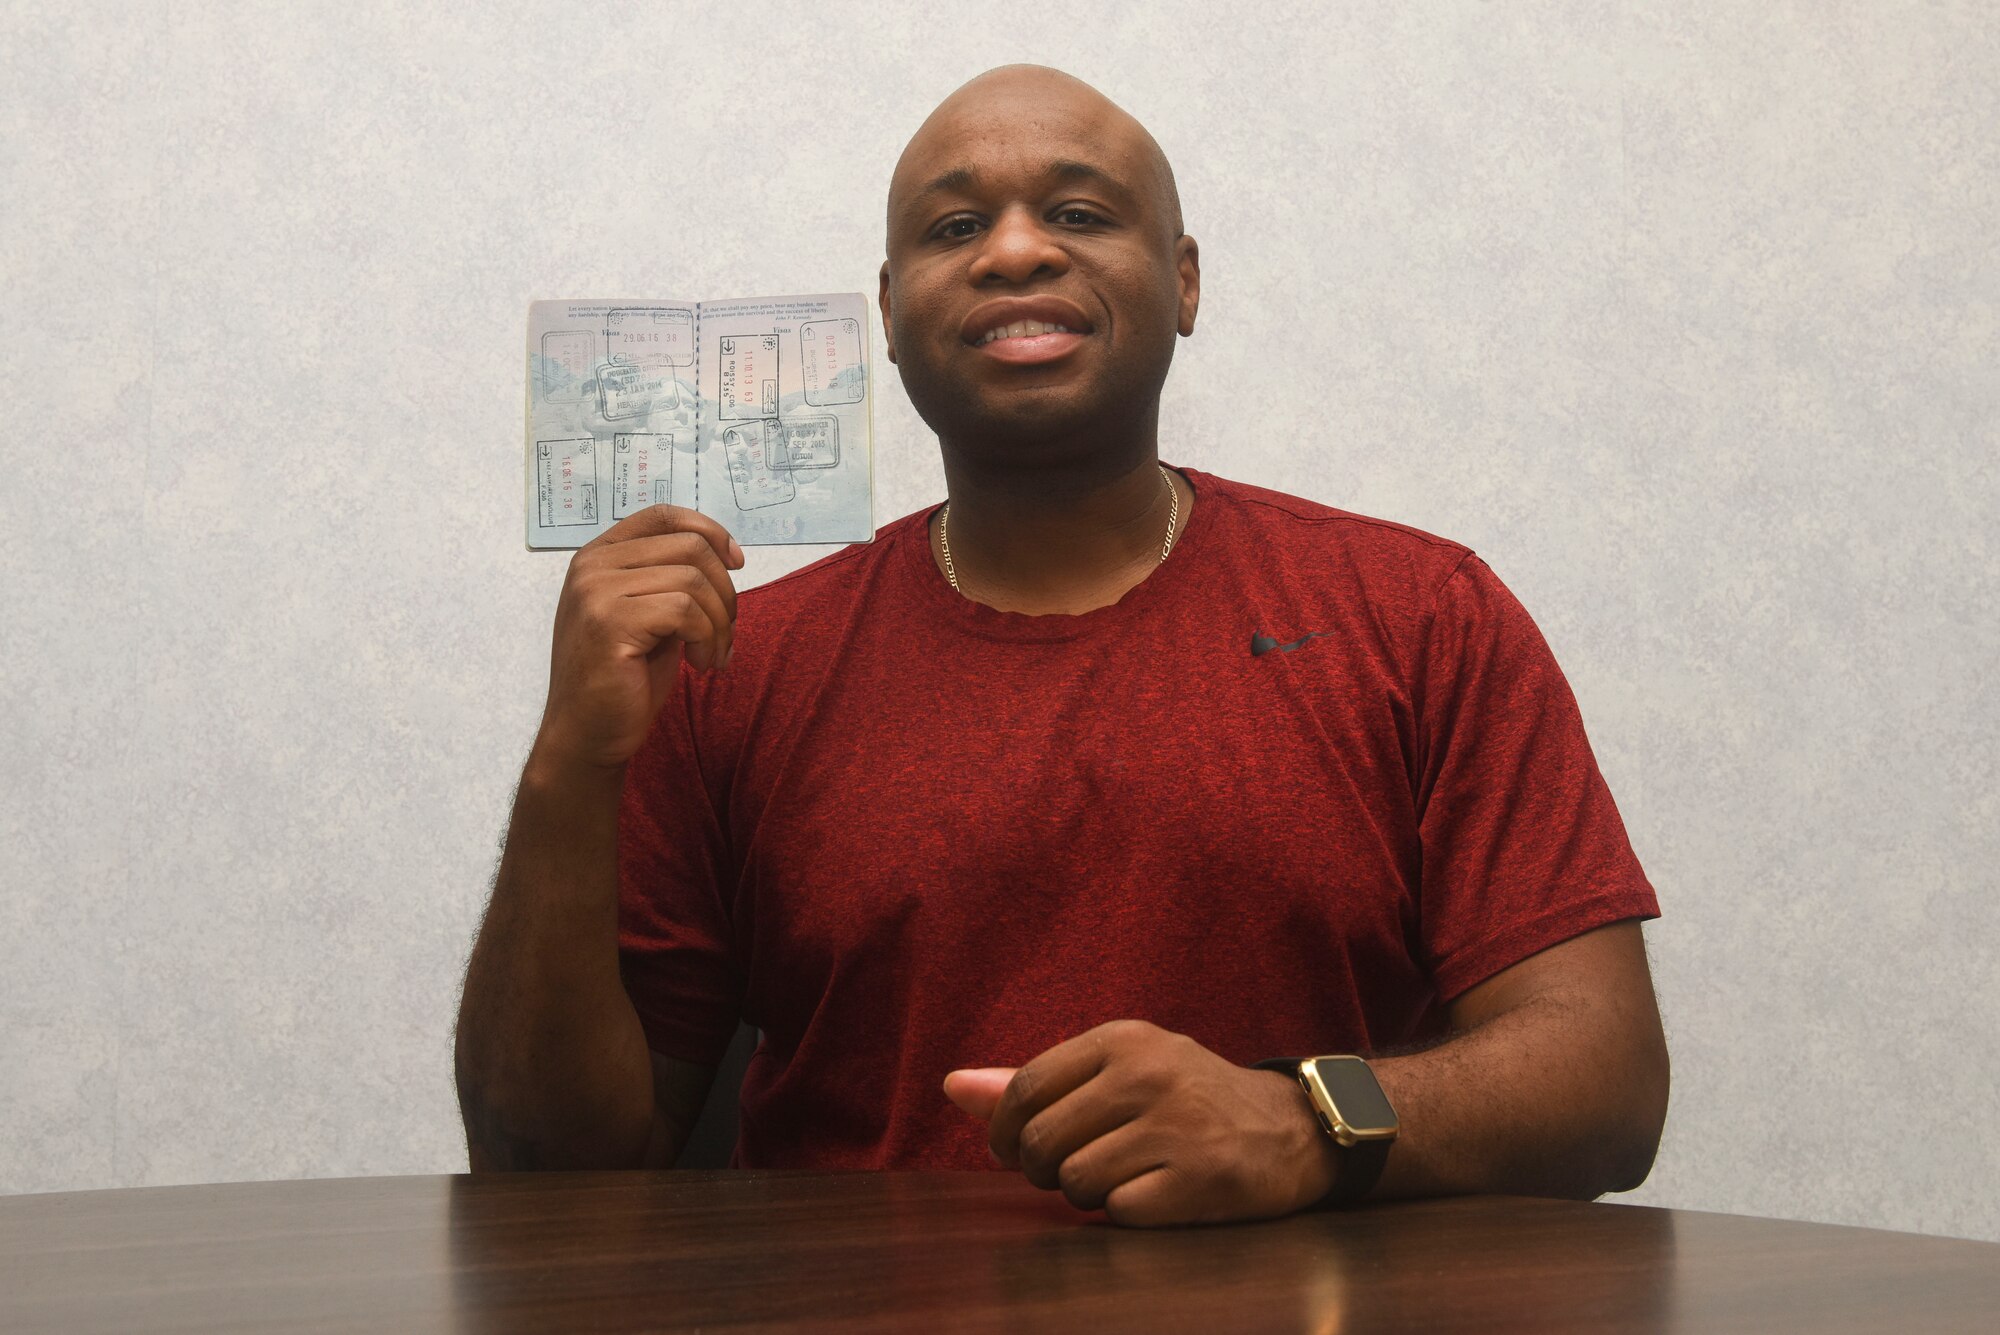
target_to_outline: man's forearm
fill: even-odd
[[[649,1059],[636,1013],[617,971],[615,838],[620,786],[615,775],[551,771],[532,756],[523,774],[492,901],[469,964],[456,1042],[457,1081],[473,1170],[638,1166],[646,1150],[654,1113]]]
[[[1402,1125],[1381,1179],[1367,1199],[1485,1193],[1587,1198],[1637,1187],[1649,1173],[1665,1118],[1668,1087],[1668,1055],[1654,1015],[1627,1014],[1601,996],[1589,1000],[1557,994],[1533,998],[1424,1052],[1369,1060]]]

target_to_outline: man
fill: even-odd
[[[664,505],[627,518],[574,557],[556,615],[548,710],[524,771],[494,896],[469,967],[457,1054],[473,1169],[673,1164],[740,1017],[763,1031],[741,1088],[737,1166],[1008,1168],[1124,1225],[1265,1218],[1330,1202],[1473,1191],[1588,1197],[1637,1186],[1649,1172],[1664,1118],[1669,1069],[1639,928],[1658,908],[1589,749],[1571,692],[1528,615],[1477,555],[1439,536],[1158,461],[1157,405],[1176,339],[1194,331],[1200,274],[1166,158],[1140,124],[1085,84],[1045,67],[1014,65],[975,78],[935,109],[892,174],[880,303],[891,361],[940,441],[950,500],[737,599],[740,548],[712,519]],[[1343,1123],[1365,1123],[1368,1089],[1386,1095],[1397,1136],[1343,1145],[1321,1127],[1309,1081],[1253,1062],[1310,1055],[1363,1083],[1329,1095]]]

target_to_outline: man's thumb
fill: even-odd
[[[944,1093],[961,1109],[982,1120],[990,1119],[1006,1087],[1017,1068],[964,1068],[948,1073],[944,1081]]]

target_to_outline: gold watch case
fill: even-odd
[[[1399,1121],[1371,1069],[1362,1058],[1350,1055],[1310,1057],[1299,1062],[1298,1073],[1321,1124],[1337,1143],[1346,1148],[1367,1141],[1393,1141],[1399,1133]]]

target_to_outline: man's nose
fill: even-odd
[[[1060,274],[1068,267],[1068,255],[1046,224],[1024,208],[1010,208],[999,215],[986,235],[973,278],[976,282],[991,271],[1014,283],[1024,281],[1044,267]]]

